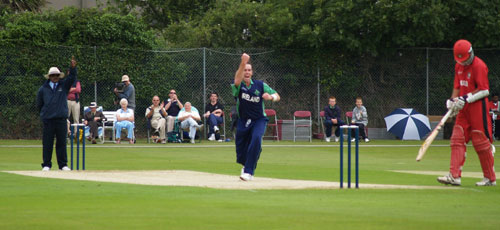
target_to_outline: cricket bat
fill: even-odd
[[[427,150],[436,137],[438,133],[444,124],[448,119],[452,113],[452,110],[448,110],[448,111],[443,117],[438,124],[427,138],[420,148],[417,156],[416,159],[417,162],[421,160],[425,154]]]

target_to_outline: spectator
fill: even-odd
[[[47,80],[39,89],[37,95],[37,106],[43,125],[43,156],[42,171],[49,171],[52,166],[52,162],[51,162],[53,150],[54,136],[56,137],[56,153],[59,170],[68,171],[72,170],[67,167],[66,137],[67,135],[67,123],[68,111],[67,98],[70,88],[75,82],[77,73],[76,64],[77,64],[76,60],[72,56],[68,78],[64,79],[64,73],[61,73],[57,67],[51,67],[45,77]]]
[[[223,112],[224,106],[218,102],[218,94],[216,93],[211,93],[210,96],[210,101],[207,105],[205,111],[204,117],[208,119],[207,124],[208,122],[209,130],[209,136],[208,140],[211,141],[219,140],[220,138],[219,130],[218,125],[223,123],[224,121]]]
[[[170,139],[173,134],[172,130],[173,131],[175,123],[175,119],[176,119],[179,113],[179,112],[183,107],[183,105],[177,97],[176,91],[172,88],[169,93],[169,98],[166,102],[164,107],[168,115],[166,120],[167,122],[167,131],[168,139]]]
[[[181,128],[188,128],[189,126],[189,138],[191,139],[191,143],[195,143],[195,140],[196,130],[198,128],[202,126],[198,125],[198,121],[202,121],[201,120],[200,116],[196,108],[193,109],[190,102],[186,102],[184,110],[179,112],[178,117],[178,119],[181,123]]]
[[[500,112],[499,111],[498,100],[499,98],[497,94],[494,94],[492,97],[492,101],[490,101],[490,107],[489,107],[491,115],[492,115],[492,128],[494,136],[497,140],[500,138],[500,117],[498,116]]]
[[[96,102],[91,102],[89,107],[90,111],[84,114],[84,124],[89,127],[90,131],[89,140],[93,143],[91,144],[96,144],[96,138],[98,138],[98,127],[102,126],[103,125],[103,121],[106,121],[106,117],[104,115],[101,111],[97,111],[97,106]]]
[[[344,125],[345,125],[344,121],[342,121],[341,116],[342,116],[341,109],[336,104],[336,98],[333,96],[329,98],[329,105],[324,108],[325,116],[324,126],[325,124],[326,139],[325,137],[326,142],[330,142],[330,139],[332,134],[332,130],[333,126],[337,126],[336,130],[335,131],[335,142],[338,142],[339,140],[340,133],[339,126]]]
[[[366,108],[363,105],[362,98],[358,97],[355,102],[356,106],[353,110],[352,118],[351,123],[359,127],[359,135],[365,142],[369,142],[369,138],[368,140],[367,135],[365,132],[365,127],[367,126],[368,122],[368,117]],[[352,135],[353,139],[350,141],[354,142],[355,133],[353,131]]]
[[[165,129],[166,125],[166,121],[165,117],[167,116],[167,113],[164,108],[164,104],[163,101],[160,105],[160,99],[159,97],[155,95],[152,100],[152,105],[146,109],[145,115],[148,120],[149,118],[151,127],[155,129],[153,133],[153,140],[155,140],[159,137],[160,140],[162,144],[166,143],[165,135],[166,135]]]
[[[127,99],[123,98],[120,101],[121,109],[116,110],[116,122],[115,126],[116,130],[116,143],[120,145],[121,132],[122,128],[126,128],[128,132],[127,135],[130,144],[134,144],[133,136],[134,124],[134,113],[132,109],[128,108],[128,104]]]
[[[126,99],[128,103],[128,108],[135,110],[136,105],[135,100],[135,89],[132,83],[131,83],[128,75],[123,75],[122,77],[122,81],[125,85],[122,92],[116,88],[115,87],[114,92],[118,98],[118,100],[121,106],[121,99]]]
[[[79,124],[80,112],[80,107],[79,98],[81,90],[81,86],[80,81],[76,80],[70,89],[69,93],[67,97],[68,111],[68,116],[71,121],[71,116],[73,119],[73,123],[78,124]]]

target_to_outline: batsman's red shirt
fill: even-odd
[[[459,96],[464,96],[478,90],[489,90],[488,72],[488,68],[484,62],[476,56],[470,65],[464,66],[457,63],[455,66],[455,70],[454,89],[459,89]],[[493,141],[491,133],[491,119],[489,119],[489,105],[488,98],[486,97],[471,103],[466,103],[464,107],[457,116],[456,124],[463,126],[467,143],[470,139],[470,132],[473,130],[479,130],[485,132],[486,137],[492,142]]]

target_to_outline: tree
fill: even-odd
[[[161,29],[166,27],[175,22],[188,22],[197,19],[213,6],[216,1],[214,0],[141,0],[114,0],[115,4],[120,12],[123,14],[136,13],[140,13],[143,20],[153,27]]]
[[[64,8],[63,10],[57,11],[49,11],[41,13],[26,12],[21,14],[16,14],[4,15],[0,20],[0,26],[4,28],[0,33],[0,45],[17,44],[32,44],[39,45],[43,44],[60,45],[67,45],[104,46],[128,48],[131,47],[143,49],[151,49],[156,46],[156,40],[154,32],[150,29],[142,21],[131,15],[120,15],[96,9],[86,9],[82,10],[74,8]]]
[[[10,11],[18,13],[19,12],[29,11],[34,12],[40,12],[42,7],[46,5],[47,1],[45,0],[1,0],[0,3],[0,11],[2,12],[6,12]]]

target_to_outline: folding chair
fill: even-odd
[[[267,125],[268,127],[272,127],[272,136],[263,136],[263,138],[270,137],[271,137],[277,141],[279,142],[278,128],[278,124],[276,112],[274,109],[265,109],[265,113],[266,115],[270,120]]]
[[[115,142],[115,138],[114,125],[116,118],[116,111],[103,111],[103,115],[106,117],[107,121],[103,122],[103,129],[102,140],[101,138],[102,143],[109,142]],[[110,130],[111,131],[110,138],[111,136],[110,141],[106,140],[106,130]]]
[[[311,140],[309,141],[312,142],[312,116],[310,111],[295,111],[294,114],[294,142],[295,142],[297,137],[307,137]],[[297,129],[300,128],[308,128],[309,130],[309,135],[307,136],[297,136]],[[309,118],[307,119],[296,119],[298,118]]]
[[[147,135],[147,139],[148,143],[152,143],[151,142],[155,143],[160,140],[159,136],[158,135],[158,139],[153,139],[152,136],[151,130],[153,130],[152,126],[151,125],[151,120],[153,119],[145,117],[147,120],[146,125]],[[151,141],[152,140],[154,141]]]
[[[151,143],[151,127],[152,129],[151,124],[151,118],[146,118],[147,120],[146,124],[147,128],[146,126],[147,130],[147,142],[150,143]]]
[[[346,119],[346,124],[350,125],[350,124],[352,120],[353,112],[351,111],[349,111],[345,113]]]
[[[225,114],[223,110],[221,115],[223,119],[223,123],[222,123],[218,125],[219,129],[219,135],[220,139],[219,140],[225,141],[226,137],[226,130],[225,132],[226,127]],[[204,117],[205,123],[208,126],[208,122],[206,117]],[[207,126],[206,131],[206,133],[204,134],[208,135],[209,129]]]
[[[326,135],[324,123],[325,121],[325,113],[326,112],[322,111],[320,113],[320,121],[321,125],[320,123],[321,127],[323,136],[322,141],[325,140],[326,140]]]
[[[98,127],[98,136],[101,141],[101,143],[104,143],[103,139],[104,131],[104,125],[105,121],[102,122],[103,125],[100,127]],[[85,136],[86,138],[90,136],[90,128],[87,124],[87,126],[85,126]],[[90,108],[91,107],[85,106],[84,109],[84,114],[83,112],[84,116],[86,113],[91,111]],[[102,106],[100,106],[95,110],[102,112],[103,110]]]

